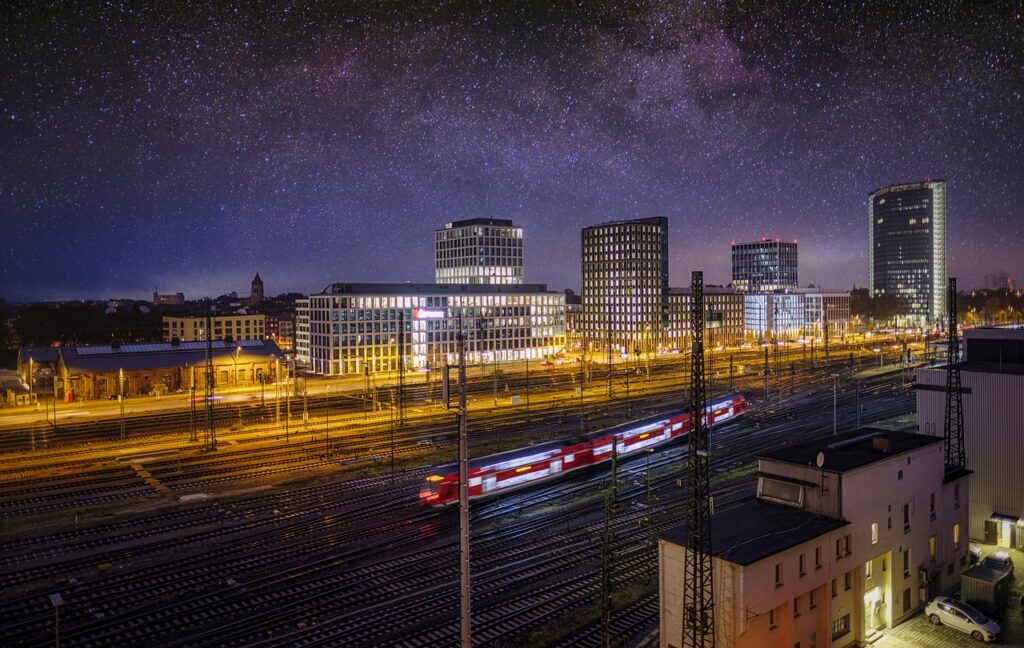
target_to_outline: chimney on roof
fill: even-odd
[[[888,436],[877,436],[872,438],[872,450],[885,453],[892,453],[892,439]]]

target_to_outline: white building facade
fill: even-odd
[[[466,335],[467,363],[502,362],[541,358],[565,351],[565,294],[547,290],[545,285],[427,284],[348,284],[334,283],[319,294],[308,296],[308,308],[297,310],[297,352],[299,361],[312,373],[324,375],[357,375],[397,371],[400,359],[404,359],[406,371],[457,363],[457,336],[461,329]],[[299,332],[308,327],[308,351],[299,337]]]
[[[971,470],[970,537],[979,541],[1024,550],[1024,449],[1024,326],[971,328],[964,332],[964,352],[960,370],[961,374],[965,445],[967,466]],[[947,366],[916,369],[915,381],[919,430],[925,434],[944,436]]]
[[[923,435],[867,429],[783,448],[758,457],[758,498],[711,516],[717,644],[737,648],[790,648],[794,646],[862,646],[919,610],[932,597],[955,586],[967,565],[968,543],[966,532],[968,496],[966,474],[947,480],[940,440]],[[662,534],[659,544],[661,619],[661,647],[680,648],[683,621],[682,590],[687,549],[686,529],[680,528]]]

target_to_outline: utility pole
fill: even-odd
[[[712,513],[709,463],[710,431],[704,420],[706,402],[704,364],[704,337],[705,315],[702,272],[696,270],[692,275],[692,293],[693,297],[691,320],[693,331],[691,367],[691,413],[693,419],[689,436],[687,464],[688,489],[684,500],[688,541],[683,589],[683,614],[682,643],[685,648],[715,648],[715,637],[712,550],[710,520]]]
[[[822,310],[823,314],[824,334],[825,356],[826,364],[830,359],[829,329],[828,314],[828,309],[823,302]]]
[[[607,339],[607,377],[608,397],[610,400],[613,396],[612,373],[612,363],[613,359],[612,354],[612,339],[611,316],[611,312],[609,308],[606,317]]]
[[[957,283],[955,277],[950,277],[948,281],[947,304],[948,313],[947,336],[948,361],[947,366],[945,404],[944,437],[944,454],[947,474],[966,469],[966,460],[961,376],[960,371],[960,346],[957,328]]]
[[[731,391],[735,390],[734,371],[734,355],[730,353],[729,362],[729,390]]]
[[[766,345],[764,348],[764,396],[767,401],[769,394],[769,353],[768,348]]]
[[[615,494],[613,490],[614,486],[610,486],[604,493],[604,520],[601,555],[602,560],[601,569],[601,598],[602,620],[602,648],[610,648],[611,644],[612,591],[612,551],[611,546],[613,539],[610,522],[614,509]]]
[[[330,423],[329,417],[330,411],[330,387],[329,383],[326,387],[325,406],[325,454],[328,460],[330,459],[331,453],[329,437]]]
[[[650,457],[654,450],[653,448],[645,448],[646,460],[646,497],[647,503],[646,514],[647,548],[649,552],[655,547],[653,527],[652,493],[651,488]],[[652,570],[653,560],[648,559],[646,567],[646,580],[649,585],[652,579]]]
[[[860,395],[860,382],[858,379],[855,383],[855,405],[856,415],[855,417],[856,429],[859,430],[861,426],[861,418]]]
[[[628,419],[630,416],[630,374],[631,372],[628,368],[625,373],[626,404],[626,418]]]
[[[279,358],[275,358],[275,369],[274,373],[275,387],[275,422],[280,422],[280,387]]]
[[[586,354],[586,338],[584,338],[584,345],[580,360],[579,410],[579,419],[580,433],[583,434],[585,429],[584,418],[584,392],[585,376]]]
[[[526,404],[527,422],[530,423],[530,385],[529,362],[529,355],[530,351],[528,348],[526,356]]]
[[[212,346],[212,337],[213,333],[211,316],[208,312],[205,319],[206,360],[205,401],[206,426],[204,437],[204,445],[207,450],[216,450],[217,446],[215,420],[214,368]]]
[[[837,393],[839,373],[832,373],[831,376],[833,379],[833,436],[837,436]]]
[[[196,421],[196,393],[194,381],[189,391],[190,391],[190,442],[197,442],[198,440]]]
[[[404,310],[400,310],[399,315],[399,325],[398,346],[399,350],[398,367],[398,427],[403,427],[406,423],[405,398],[405,380],[406,376],[405,357],[405,323]]]
[[[468,485],[468,429],[466,393],[465,334],[462,328],[460,319],[457,340],[459,367],[458,383],[459,393],[459,504],[460,555],[461,648],[472,648],[470,570],[470,543]]]

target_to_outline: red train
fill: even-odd
[[[612,437],[618,444],[617,450],[619,458],[647,447],[660,446],[687,434],[692,426],[689,408],[675,412],[632,422],[591,433],[585,436],[554,441],[493,455],[470,459],[468,472],[470,500],[512,490],[566,473],[609,460],[612,455]],[[427,477],[420,493],[420,503],[429,506],[445,506],[458,501],[458,464],[450,464],[438,468],[437,472]],[[742,394],[734,393],[715,399],[707,407],[712,423],[724,422],[746,412],[747,404]]]

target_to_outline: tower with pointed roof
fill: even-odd
[[[256,307],[264,300],[264,285],[258,271],[251,283],[250,305]]]

